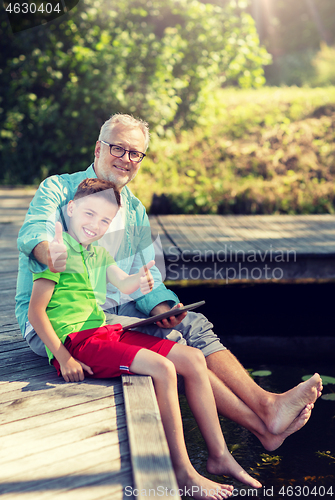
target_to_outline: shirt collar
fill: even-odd
[[[93,163],[86,169],[87,177],[88,178],[97,178],[97,177],[94,167],[94,163]]]
[[[67,233],[63,233],[63,237],[65,241],[71,249],[77,253],[83,253],[84,255],[93,256],[94,254],[94,246],[91,244],[88,245],[87,249],[86,249],[70,235]]]

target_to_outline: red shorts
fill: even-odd
[[[115,324],[73,333],[68,336],[64,344],[73,357],[91,367],[94,375],[90,375],[85,372],[85,376],[89,376],[95,378],[107,378],[120,376],[123,373],[130,373],[130,366],[135,356],[140,349],[145,348],[157,353],[163,356],[167,356],[175,342],[134,331],[123,331],[121,324]],[[61,375],[60,366],[55,357],[52,362],[56,369],[59,375]]]

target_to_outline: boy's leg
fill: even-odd
[[[193,498],[208,498],[215,499],[226,498],[231,495],[233,487],[229,485],[221,485],[199,475],[190,463],[185,444],[179,405],[176,380],[176,371],[172,363],[161,355],[146,349],[141,349],[135,356],[133,361],[130,366],[131,372],[146,375],[152,376],[163,425],[167,439],[178,483],[180,488],[191,489]],[[200,494],[206,491],[207,496]]]
[[[214,398],[206,368],[206,362],[204,357],[198,349],[176,344],[167,355],[167,359],[171,360],[175,367],[177,372],[181,374],[184,378],[186,397],[204,438],[208,449],[209,455],[207,464],[207,468],[210,473],[231,475],[240,481],[256,488],[262,487],[260,483],[249,475],[235,460],[229,452],[223,437],[221,427],[219,421]]]

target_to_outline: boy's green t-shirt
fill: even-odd
[[[87,329],[96,328],[105,325],[105,315],[100,306],[106,301],[107,269],[110,265],[116,264],[114,260],[104,248],[96,245],[89,245],[86,249],[68,234],[63,232],[63,239],[68,251],[68,255],[65,272],[54,273],[49,270],[33,275],[33,281],[42,278],[56,282],[53,294],[46,310],[49,319],[57,335],[63,343],[69,334]],[[46,349],[50,361],[54,357],[48,347]]]

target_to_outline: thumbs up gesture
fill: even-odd
[[[150,292],[153,288],[154,284],[154,280],[151,273],[149,269],[154,266],[155,262],[154,259],[147,264],[142,267],[139,272],[140,278],[140,289],[143,294],[146,294]]]
[[[63,242],[62,230],[62,226],[60,222],[56,222],[55,229],[55,235],[53,240],[49,243],[48,252],[48,266],[50,270],[55,273],[65,271],[66,267],[67,254],[67,250],[65,245]]]

